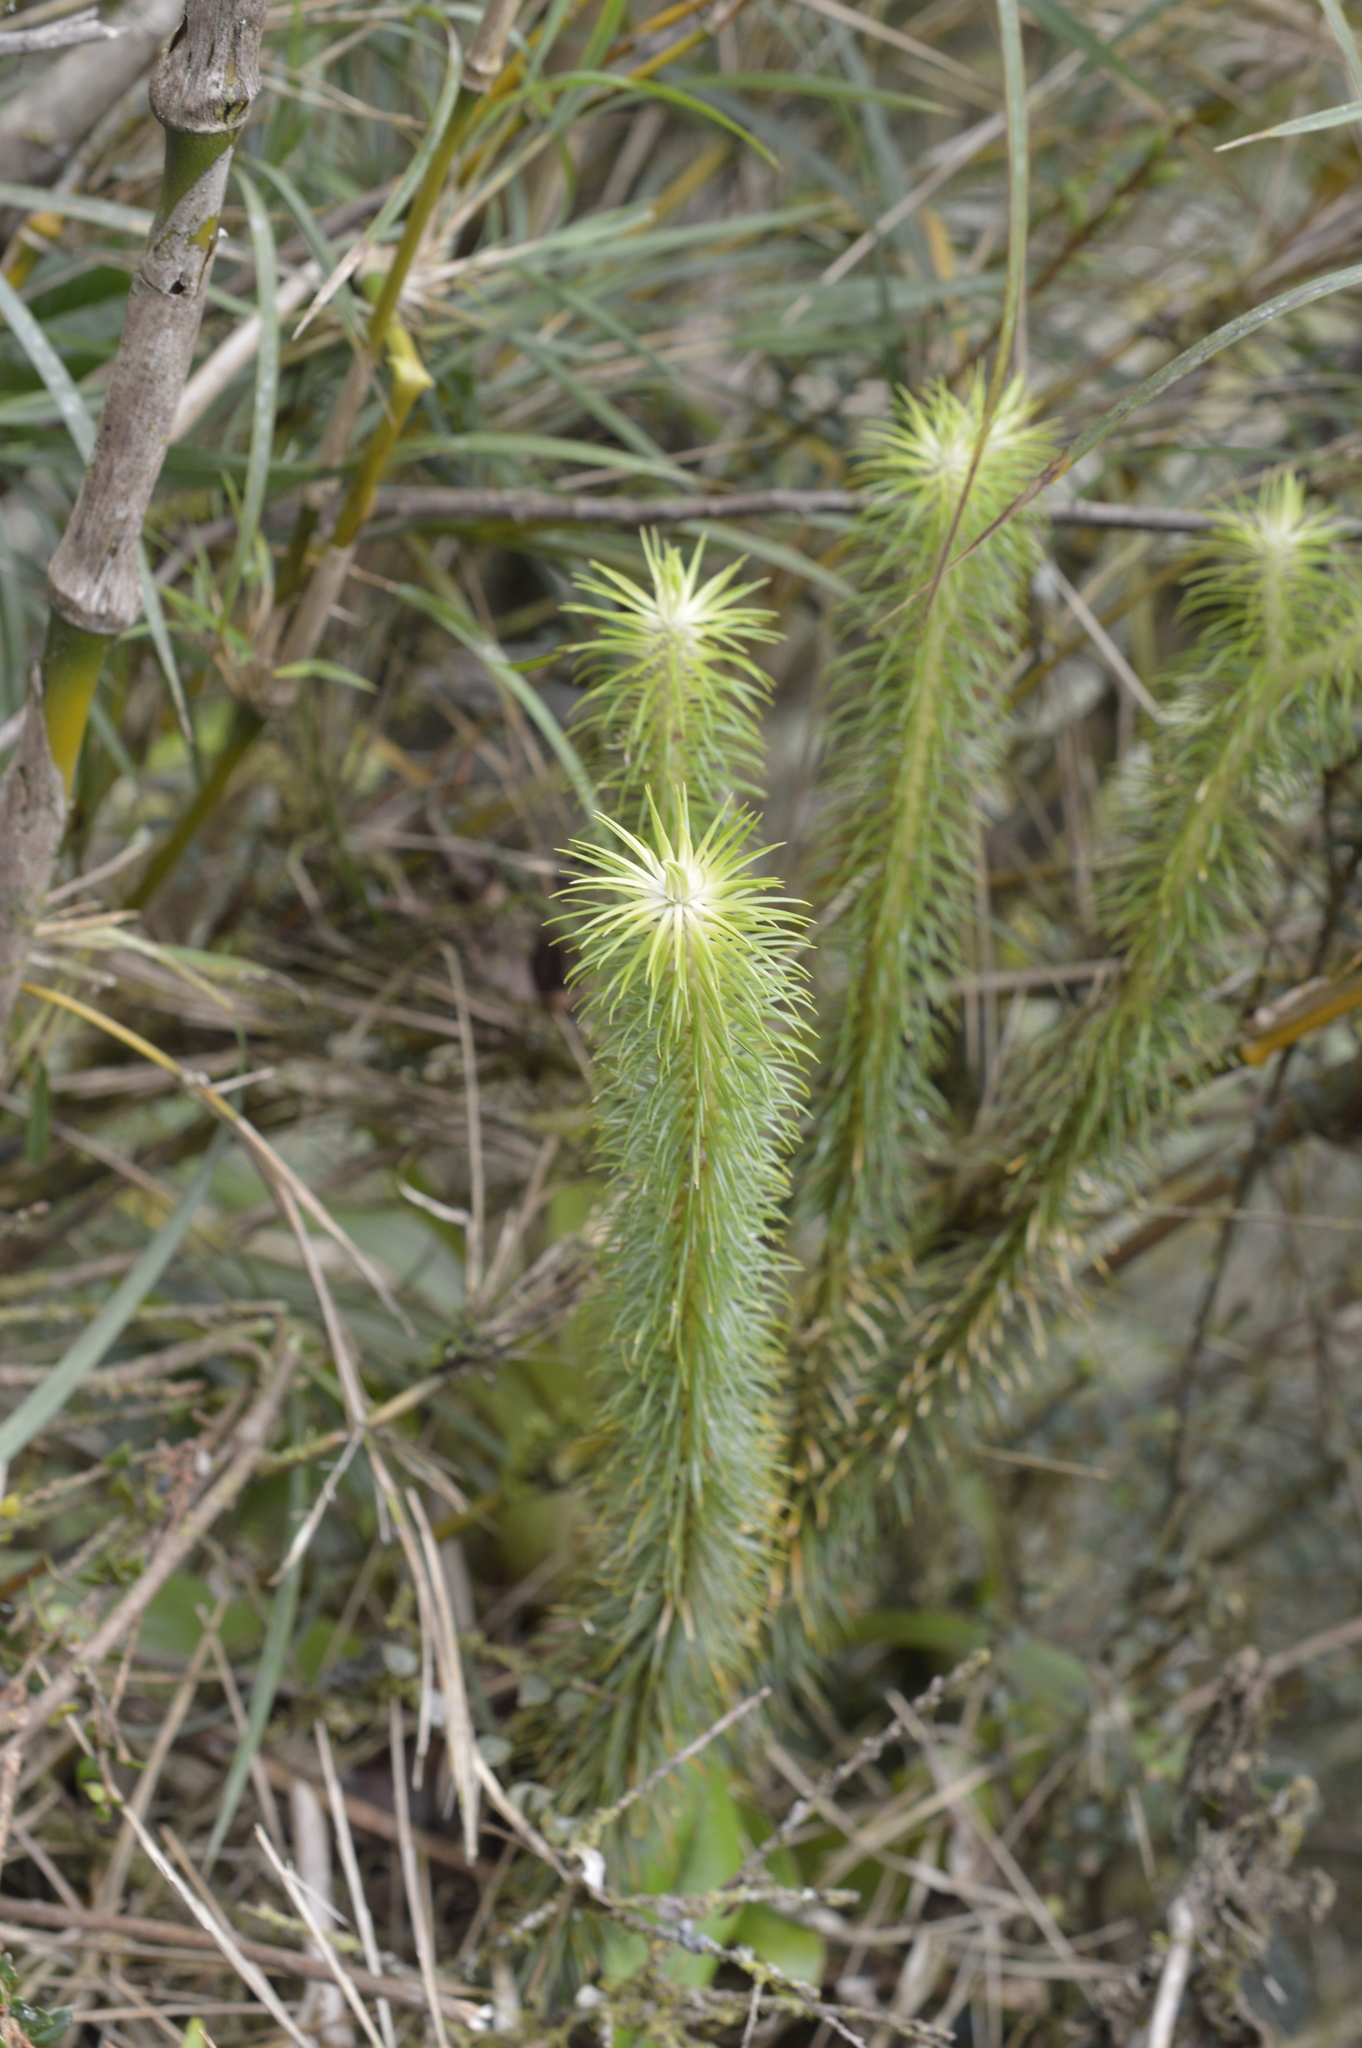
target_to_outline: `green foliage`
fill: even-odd
[[[10,2022],[33,2048],[53,2048],[72,2025],[73,2009],[68,2006],[47,2010],[33,2006],[19,1996],[19,1978],[10,1953],[6,1950],[0,1957],[0,2023]],[[7,2028],[5,2039],[12,2038]]]
[[[1201,631],[1178,675],[1170,710],[1147,748],[1135,751],[1117,795],[1118,850],[1099,900],[1102,922],[1124,968],[1043,1050],[1020,1079],[1005,1143],[1013,1159],[1006,1220],[986,1255],[966,1277],[948,1262],[937,1280],[943,1305],[898,1396],[919,1398],[942,1362],[968,1376],[975,1362],[991,1358],[1013,1300],[1034,1293],[1039,1277],[1065,1271],[1096,1177],[1120,1172],[1126,1154],[1224,1054],[1239,1022],[1229,992],[1216,993],[1245,936],[1269,922],[1279,890],[1282,829],[1353,742],[1347,712],[1362,656],[1362,576],[1340,550],[1336,523],[1306,509],[1300,482],[1288,475],[1267,481],[1258,500],[1221,518],[1188,582],[1185,614]]]
[[[615,1702],[599,1735],[602,1782],[612,1791],[641,1763],[725,1702],[751,1662],[770,1597],[778,1506],[778,1321],[783,1265],[777,1246],[799,1088],[805,1000],[797,958],[802,922],[774,884],[754,875],[751,820],[716,820],[699,840],[691,838],[685,790],[676,790],[674,831],[654,812],[647,840],[611,823],[614,845],[576,847],[583,874],[568,891],[589,1016],[599,1034],[601,1149],[615,1192],[604,1282],[609,1327],[599,1374],[611,1447],[598,1485],[597,1592],[590,1605],[600,1672]]]
[[[848,1267],[905,1232],[911,1203],[912,1167],[944,1120],[933,1078],[948,1039],[952,981],[961,973],[977,881],[977,794],[996,772],[1007,722],[997,683],[1015,647],[1026,572],[1036,557],[1031,526],[1011,521],[950,575],[934,582],[947,555],[980,536],[1042,464],[1048,445],[1015,384],[987,420],[983,382],[976,378],[963,400],[941,385],[920,402],[903,393],[896,422],[872,430],[861,478],[871,502],[858,523],[857,558],[861,589],[845,625],[858,639],[835,672],[827,714],[820,937],[844,986],[818,1091],[816,1135],[806,1189],[811,1208],[828,1220],[821,1311],[835,1309]]]
[[[776,639],[769,612],[744,602],[759,585],[734,583],[743,565],[737,560],[701,584],[702,541],[688,561],[680,549],[645,533],[641,538],[651,583],[645,586],[606,566],[579,578],[579,588],[600,602],[574,604],[571,609],[598,622],[596,637],[582,649],[584,674],[593,683],[576,724],[591,766],[618,819],[636,827],[646,818],[645,790],[655,791],[663,819],[674,825],[676,793],[684,787],[696,826],[707,825],[728,799],[759,794],[761,762],[760,714],[770,691],[770,680],[748,650]]]

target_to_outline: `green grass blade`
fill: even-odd
[[[404,460],[415,462],[437,457],[462,461],[470,456],[518,459],[535,465],[546,462],[579,463],[591,469],[613,468],[623,475],[651,476],[673,484],[682,479],[688,488],[694,488],[694,478],[663,457],[641,457],[585,440],[528,432],[502,431],[476,431],[445,436],[421,434],[405,436],[402,445]],[[536,470],[535,482],[549,482]]]
[[[491,640],[472,615],[448,597],[435,595],[405,583],[392,585],[396,595],[440,624],[485,664],[497,682],[505,688],[537,728],[561,764],[589,817],[598,809],[597,794],[576,751],[561,726],[530,683],[507,660],[499,646]]]
[[[1007,278],[996,356],[991,382],[989,414],[996,405],[1010,372],[1026,287],[1026,270],[1029,218],[1029,129],[1025,64],[1017,0],[996,0],[1004,78],[1007,127],[1009,222]]]
[[[1225,153],[1260,140],[1282,138],[1323,131],[1338,126],[1362,120],[1362,99],[1296,118],[1234,139],[1218,146],[1217,153]]]
[[[256,267],[260,340],[256,361],[256,374],[249,458],[235,547],[223,594],[223,618],[229,618],[256,543],[267,490],[278,390],[280,351],[275,244],[269,214],[257,186],[238,162],[233,168],[246,203]]]
[[[42,1381],[0,1426],[0,1465],[10,1462],[62,1408],[86,1376],[97,1367],[161,1277],[182,1242],[205,1195],[229,1138],[225,1128],[218,1128],[197,1173],[174,1210],[96,1316]]]
[[[462,72],[462,56],[457,43],[451,38],[449,63],[438,103],[425,134],[397,186],[366,231],[366,241],[377,244],[402,216],[424,177],[427,168],[443,137],[458,96]]]
[[[773,540],[766,533],[750,531],[714,521],[696,520],[686,522],[677,530],[689,536],[710,539],[717,545],[738,554],[766,562],[799,580],[816,584],[837,599],[846,600],[852,595],[852,587],[845,579],[802,551]]]
[[[690,480],[685,471],[669,463],[664,452],[650,435],[602,393],[584,382],[570,369],[555,348],[543,344],[525,329],[519,327],[509,330],[508,338],[546,375],[554,379],[568,395],[621,443],[637,455],[658,465],[659,471],[673,481],[689,486]]]
[[[234,1818],[271,1713],[293,1635],[305,1558],[301,1557],[284,1574],[277,1589],[253,1683],[247,1717],[229,1768],[202,1866],[205,1877],[211,1869]],[[289,1473],[289,1530],[291,1539],[307,1509],[307,1474],[304,1465],[294,1464]],[[299,1440],[303,1433],[300,1418],[295,1416],[294,1439]]]
[[[139,571],[146,627],[167,684],[180,728],[197,766],[198,746],[158,587],[153,575],[144,542],[139,545]]]
[[[706,74],[679,76],[673,81],[676,86],[698,96],[714,85],[730,92],[774,93],[816,97],[841,102],[866,102],[896,109],[944,114],[951,111],[941,103],[848,79],[815,76],[791,72],[725,72],[717,77]]]
[[[0,182],[0,205],[51,214],[107,228],[116,232],[146,237],[155,215],[148,210],[101,200],[82,194],[53,192],[45,188],[20,183]]]
[[[1080,50],[1097,64],[1136,89],[1146,102],[1155,97],[1128,64],[1116,54],[1112,46],[1096,36],[1063,5],[1061,0],[1024,0],[1026,11],[1038,25],[1046,29],[1057,38]]]
[[[1320,0],[1321,8],[1339,46],[1356,93],[1362,97],[1362,53],[1339,0]]]
[[[85,402],[60,357],[31,311],[4,275],[0,272],[0,312],[45,387],[82,458],[88,461],[94,445],[95,425]]]
[[[953,558],[947,569],[954,569],[1082,458],[1105,441],[1138,411],[1219,353],[1279,318],[1341,291],[1362,286],[1362,263],[1329,273],[1280,294],[1232,320],[1191,346],[1124,396],[1057,456],[969,547]],[[914,592],[904,601],[911,604],[920,593]]]
[[[555,77],[552,82],[555,90],[566,90],[578,86],[597,86],[609,89],[616,104],[627,104],[633,97],[649,98],[673,105],[720,126],[751,147],[772,167],[777,167],[777,158],[748,128],[713,105],[676,86],[663,84],[655,79],[628,78],[606,71],[581,70]],[[508,96],[506,104],[512,104],[514,96]]]

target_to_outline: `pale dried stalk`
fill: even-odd
[[[435,1633],[435,1647],[445,1705],[445,1728],[452,1784],[459,1801],[465,1851],[471,1862],[477,1857],[479,1792],[473,1759],[477,1745],[467,1700],[456,1624],[447,1583],[432,1530],[418,1493],[408,1487],[406,1498],[420,1535],[430,1587]]]
[[[128,1816],[143,1851],[207,1934],[213,1938],[225,1959],[297,2048],[313,2048],[313,2044],[301,2033],[261,1969],[244,1954],[213,1904],[199,1893],[197,1875],[173,1834],[167,1833],[167,1841],[195,1883],[191,1884],[174,1868],[139,1817]]]
[[[1148,2048],[1171,2048],[1178,2014],[1191,1966],[1196,1926],[1195,1917],[1185,1898],[1178,1896],[1171,1903],[1168,1916],[1170,1943],[1159,1982],[1148,2034]]]
[[[439,2048],[449,2048],[435,1968],[435,1956],[431,1932],[424,1909],[424,1898],[415,1846],[412,1836],[406,1775],[405,1737],[401,1708],[396,1698],[389,1700],[389,1727],[395,1814],[398,1831],[399,1857],[411,1924],[431,2021]]]
[[[23,1746],[15,1746],[0,1759],[0,1869],[3,1869],[13,1818],[13,1810],[23,1763]]]
[[[376,1976],[381,1970],[381,1963],[373,1924],[354,1847],[346,1801],[336,1768],[325,1723],[318,1720],[314,1730],[331,1812],[332,1823],[349,1893],[353,1918],[367,1966]],[[390,2004],[381,1998],[378,2002],[378,2014],[386,2048],[396,2048],[396,2038]]]
[[[364,2005],[341,1971],[323,1923],[322,1911],[332,1907],[332,1867],[330,1833],[325,1809],[316,1790],[308,1780],[298,1775],[290,1784],[289,1795],[296,1874],[287,1871],[259,1827],[256,1834],[300,1917],[305,1921],[313,1938],[308,1948],[331,1969],[333,1981],[310,1986],[298,2015],[300,2026],[315,2034],[323,2048],[352,2048],[356,2038],[351,2012],[359,2019],[374,2048],[384,2048]]]

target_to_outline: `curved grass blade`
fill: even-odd
[[[598,809],[597,794],[573,745],[544,701],[489,637],[471,614],[447,597],[435,595],[408,584],[394,583],[387,586],[396,595],[434,620],[482,660],[498,683],[507,690],[536,727],[561,764],[589,817]]]
[[[95,424],[82,396],[56,350],[49,341],[40,324],[6,277],[0,272],[0,312],[57,407],[59,415],[83,460],[89,462],[95,439]]]
[[[1133,88],[1148,108],[1161,116],[1166,112],[1150,90],[1127,63],[1116,54],[1112,44],[1101,41],[1058,0],[1024,0],[1026,11],[1037,24],[1061,40],[1080,50],[1094,62]]]
[[[144,543],[139,545],[139,569],[145,625],[166,681],[181,732],[189,748],[197,773],[200,769],[199,750],[161,599]]]
[[[797,579],[818,585],[835,598],[845,601],[853,595],[852,586],[834,571],[804,552],[773,540],[767,535],[711,520],[685,521],[679,530],[688,536],[707,539],[729,551],[763,561]]]
[[[715,84],[730,92],[775,93],[815,97],[844,102],[865,102],[897,109],[945,114],[952,111],[940,103],[849,79],[816,77],[808,74],[774,71],[725,73],[718,77],[702,74],[688,75],[673,82],[677,87],[699,95]]]
[[[0,1426],[0,1466],[12,1460],[64,1406],[81,1382],[96,1368],[154,1288],[182,1242],[203,1199],[228,1142],[229,1133],[223,1127],[214,1133],[197,1173],[177,1205],[101,1310],[47,1375]]]
[[[404,458],[414,462],[436,457],[462,459],[471,456],[513,458],[536,464],[547,462],[579,463],[594,470],[608,465],[622,475],[648,476],[675,483],[679,473],[691,489],[695,480],[665,457],[641,457],[594,442],[538,433],[490,430],[456,433],[445,436],[415,433],[403,439]]]
[[[722,127],[752,148],[773,168],[778,168],[778,159],[748,128],[713,105],[678,87],[638,76],[622,77],[612,72],[583,69],[553,77],[554,91],[592,85],[608,89],[612,104],[626,103],[635,96],[657,99],[699,116]],[[512,105],[517,96],[512,94],[500,103],[506,107]]]
[[[457,40],[451,34],[449,61],[439,100],[421,142],[399,182],[362,237],[362,247],[374,247],[404,214],[443,138],[458,97],[462,76],[462,53]],[[357,261],[353,250],[334,267],[309,306],[295,334],[295,339],[348,279]]]
[[[0,206],[48,213],[144,238],[150,229],[154,216],[150,210],[115,203],[76,193],[59,193],[26,184],[0,181]]]
[[[1009,224],[1007,279],[996,354],[981,437],[981,446],[1009,375],[1025,296],[1029,214],[1029,129],[1025,64],[1017,0],[996,0],[1004,78],[1007,125]]]
[[[1086,455],[1108,438],[1134,414],[1219,353],[1278,318],[1338,292],[1362,286],[1362,264],[1355,264],[1295,287],[1237,317],[1187,349],[1124,396],[1049,463],[971,545],[953,558],[942,573],[949,573]],[[911,606],[933,586],[924,584],[903,600],[886,619]]]
[[[1322,10],[1339,46],[1356,93],[1362,96],[1362,53],[1339,0],[1320,0]]]

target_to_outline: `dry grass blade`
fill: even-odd
[[[315,2048],[298,2027],[260,1968],[245,1956],[217,1912],[203,1899],[196,1885],[187,1881],[164,1854],[141,1818],[125,1808],[125,1814],[140,1846],[162,1878],[220,1950],[228,1964],[248,1987],[296,2048]]]
[[[459,1804],[465,1851],[471,1861],[476,1859],[478,1844],[478,1782],[473,1760],[476,1750],[476,1738],[469,1710],[457,1629],[443,1566],[431,1527],[418,1493],[409,1487],[405,1496],[420,1535],[435,1622],[435,1645],[444,1702],[444,1716],[452,1785]]]
[[[165,1765],[199,1689],[207,1662],[217,1652],[219,1628],[228,1603],[221,1598],[212,1614],[206,1618],[202,1635],[194,1650],[187,1669],[170,1702],[121,1819],[119,1833],[93,1900],[94,1909],[108,1913],[116,1912],[121,1901],[137,1839],[131,1816],[145,1823]]]
[[[290,1866],[283,1861],[262,1829],[257,1828],[256,1833],[261,1850],[283,1887],[296,1913],[304,1921],[348,2008],[358,2020],[373,2048],[384,2048],[384,2043],[364,2003],[340,1961],[309,1895]]]
[[[408,1911],[432,2024],[440,2048],[449,2048],[435,1967],[435,1958],[411,1824],[408,1794],[405,1734],[401,1708],[396,1698],[389,1702],[390,1755],[401,1867]]]
[[[376,1975],[380,1972],[379,1952],[373,1923],[356,1854],[343,1792],[335,1766],[329,1735],[324,1722],[318,1721],[314,1730],[338,1849],[345,1877],[354,1921],[368,1968]],[[385,2048],[396,2048],[391,2006],[381,1998],[378,2002],[378,2014]]]

